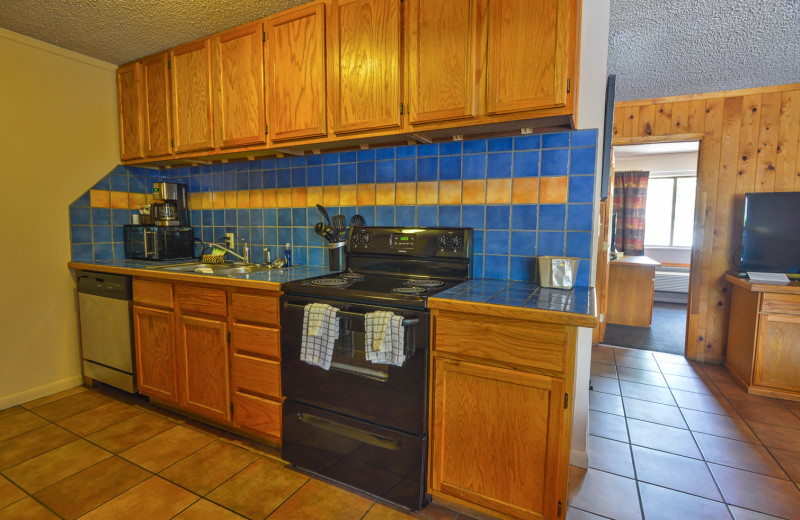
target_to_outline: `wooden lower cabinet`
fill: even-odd
[[[179,399],[177,375],[177,358],[174,346],[174,312],[170,310],[165,310],[143,307],[134,305],[133,311],[138,379],[138,388],[140,393],[166,402],[177,403]]]
[[[231,418],[230,378],[227,336],[227,322],[223,321],[182,315],[179,320],[181,335],[181,343],[180,347],[182,372],[180,382],[184,390],[182,406],[188,410],[213,419],[226,422]]]
[[[759,325],[755,370],[753,381],[755,385],[793,392],[800,394],[800,349],[798,345],[800,338],[800,316],[769,314],[761,314]]]

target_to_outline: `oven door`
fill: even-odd
[[[313,298],[284,295],[281,299],[281,362],[283,395],[288,399],[345,415],[363,421],[417,435],[424,435],[427,430],[427,391],[429,320],[427,312]],[[335,342],[331,370],[326,370],[300,360],[304,307],[307,303],[326,303],[339,309],[346,318],[340,320],[340,333]],[[364,326],[363,313],[387,310],[403,316],[410,324],[405,327],[406,341],[406,360],[402,366],[376,364],[366,360],[364,352]]]

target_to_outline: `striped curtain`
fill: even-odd
[[[642,256],[644,252],[645,218],[645,210],[649,172],[645,171],[617,171],[614,177],[614,211],[617,215],[615,246],[617,251],[622,251],[627,256]]]

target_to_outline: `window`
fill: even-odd
[[[692,247],[696,181],[696,177],[663,177],[649,178],[645,214],[645,246],[656,247]]]

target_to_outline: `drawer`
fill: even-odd
[[[282,420],[282,403],[237,391],[234,396],[234,422],[237,427],[278,438],[281,436]]]
[[[800,295],[769,293],[763,293],[761,312],[775,314],[787,314],[800,315]]]
[[[173,289],[172,284],[167,283],[142,280],[134,278],[132,282],[132,287],[133,299],[136,304],[150,306],[169,308],[173,308]]]
[[[236,390],[244,390],[262,395],[281,398],[280,362],[267,360],[242,354],[233,353],[232,375],[233,385]]]
[[[231,345],[234,350],[243,353],[249,353],[265,357],[280,359],[280,331],[277,329],[238,323],[234,323],[231,328]]]
[[[563,327],[539,323],[532,325],[517,322],[468,320],[439,315],[434,318],[434,351],[467,356],[516,365],[543,369],[563,373],[566,363],[566,356],[569,337]]]
[[[176,285],[175,291],[176,295],[176,303],[181,312],[193,312],[223,316],[227,315],[227,304],[226,291],[222,289],[210,287],[186,285]]]
[[[234,320],[278,326],[279,322],[279,297],[270,295],[269,296],[236,292],[231,296],[231,313]]]

